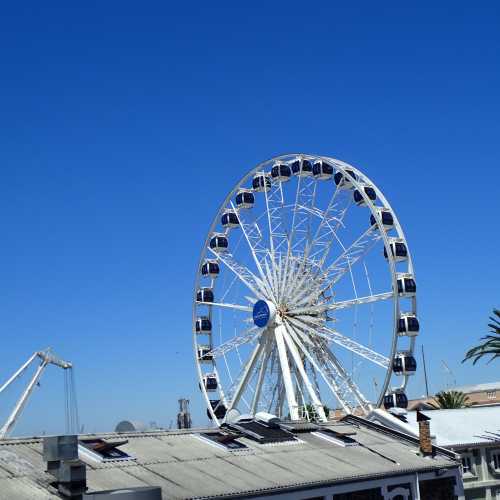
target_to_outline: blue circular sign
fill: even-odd
[[[254,304],[253,311],[253,319],[255,325],[261,328],[266,327],[270,319],[271,313],[269,306],[265,300],[259,300]]]

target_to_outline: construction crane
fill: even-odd
[[[0,388],[0,394],[6,389],[29,368],[32,363],[38,358],[40,363],[33,376],[5,423],[0,429],[0,439],[6,438],[13,429],[27,402],[34,389],[39,383],[41,377],[44,371],[49,364],[57,366],[61,368],[71,375],[65,379],[66,396],[66,421],[67,429],[70,425],[70,421],[78,426],[78,420],[76,406],[76,398],[74,388],[74,380],[72,374],[72,364],[59,358],[52,351],[50,347],[44,350],[35,352]]]

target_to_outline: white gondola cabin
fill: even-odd
[[[224,404],[219,400],[210,400],[210,405],[215,414],[216,418],[220,420],[224,418],[227,410]],[[207,410],[207,415],[209,419],[212,419],[212,415],[208,409]]]
[[[219,265],[217,261],[213,260],[207,260],[202,264],[201,271],[202,276],[207,277],[214,279],[219,275],[220,271]]]
[[[254,191],[261,192],[268,191],[271,187],[271,179],[269,175],[260,173],[255,175],[252,181],[252,186],[254,190]]]
[[[397,353],[393,361],[393,372],[397,375],[413,375],[417,368],[417,363],[415,357],[409,352],[405,351]]]
[[[228,249],[228,240],[224,233],[216,233],[211,237],[209,245],[211,249],[217,252],[226,252]]]
[[[302,177],[307,177],[312,176],[313,172],[313,166],[311,161],[306,159],[296,159],[291,166],[293,175],[298,175]]]
[[[201,334],[211,334],[212,330],[212,325],[210,320],[209,317],[205,316],[201,316],[196,319],[195,328],[196,333]]]
[[[332,178],[334,170],[332,165],[331,165],[326,162],[319,160],[313,164],[313,175],[316,179],[321,180],[327,180]]]
[[[377,197],[376,194],[375,189],[371,186],[365,185],[367,186],[363,186],[363,190],[365,194],[371,201],[375,201]],[[353,193],[353,198],[356,205],[361,206],[366,205],[365,199],[364,198],[360,192],[361,191],[355,190]]]
[[[350,189],[353,187],[351,178],[355,180],[357,179],[356,174],[351,170],[346,170],[346,174],[339,171],[335,173],[334,177],[334,181],[337,186],[342,189]]]
[[[223,213],[223,214],[221,218],[221,223],[224,228],[233,228],[238,227],[240,223],[239,220],[238,216],[234,210],[228,210]]]
[[[401,313],[398,322],[398,334],[401,336],[406,336],[411,337],[419,335],[419,322],[415,314],[411,313]]]
[[[403,238],[389,238],[389,244],[391,251],[392,256],[396,262],[400,262],[404,261],[408,259],[408,252],[406,244]],[[386,247],[384,245],[384,256],[387,260],[388,256]]]
[[[392,408],[402,408],[406,409],[408,406],[408,399],[404,391],[400,390],[396,390],[389,393],[384,396],[384,407],[387,411]]]
[[[210,303],[214,302],[214,296],[213,291],[211,288],[207,287],[203,287],[197,291],[197,301],[200,302]]]
[[[205,388],[206,391],[216,391],[218,387],[217,378],[215,374],[208,374],[203,376],[203,384]]]
[[[289,165],[281,163],[282,164],[276,164],[272,167],[271,172],[271,177],[275,180],[281,182],[285,182],[289,180],[291,176],[291,169]]]
[[[376,212],[381,221],[385,231],[391,230],[394,226],[394,219],[392,214],[390,210],[382,207],[376,207]],[[375,227],[375,229],[379,229],[375,216],[371,213],[370,220],[370,225]]]
[[[209,345],[199,345],[197,349],[197,353],[199,362],[211,363],[213,360],[213,356],[211,352],[211,349]]]
[[[397,279],[398,295],[401,297],[412,297],[416,295],[416,283],[412,274],[406,273],[397,273],[396,277]]]
[[[242,189],[238,191],[238,192],[235,198],[236,205],[238,209],[249,209],[253,207],[255,200],[252,190]]]

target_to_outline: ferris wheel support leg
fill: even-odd
[[[323,406],[318,396],[315,391],[313,386],[304,368],[303,362],[294,342],[289,335],[285,327],[283,330],[283,336],[294,361],[298,372],[312,401],[318,415],[321,421],[327,421]]]
[[[252,354],[250,359],[245,368],[243,374],[236,390],[227,410],[227,412],[236,407],[243,394],[244,390],[247,386],[249,380],[254,368],[257,361],[262,352],[263,348],[266,342],[262,338],[259,343],[255,348]]]
[[[293,384],[284,338],[284,334],[287,333],[283,324],[279,324],[274,331],[280,362],[283,379],[291,420],[299,420],[298,406],[293,385]]]
[[[271,343],[268,337],[265,341],[265,349],[261,365],[260,367],[258,379],[253,398],[251,406],[251,413],[254,414],[256,413],[258,402],[260,398],[261,393],[268,362],[271,352]]]

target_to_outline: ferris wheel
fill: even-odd
[[[416,307],[416,284],[410,251],[396,214],[375,184],[357,168],[333,158],[298,154],[277,157],[261,163],[245,175],[224,200],[211,225],[202,250],[195,285],[193,311],[193,336],[195,359],[201,389],[207,405],[207,415],[219,425],[229,415],[253,414],[263,411],[288,419],[327,420],[329,408],[346,413],[366,414],[376,407],[407,407],[405,390],[409,377],[415,372],[414,343],[419,330]]]

